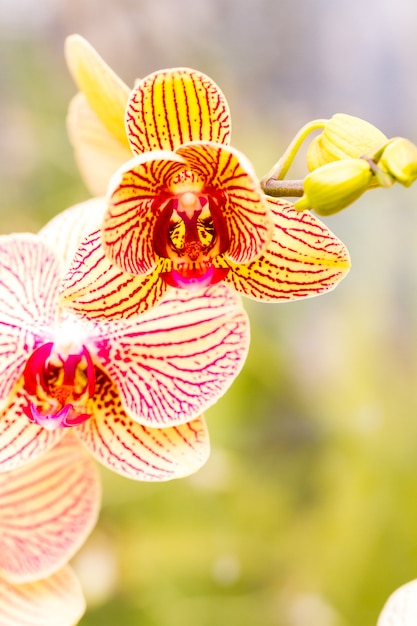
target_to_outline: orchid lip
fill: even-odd
[[[68,427],[78,425],[92,416],[86,409],[89,400],[95,393],[95,368],[88,350],[83,346],[77,346],[73,351],[69,348],[63,351],[58,343],[48,342],[37,348],[28,359],[24,373],[24,388],[28,396],[29,402],[24,411],[30,422],[38,424],[47,430],[54,430],[61,427]]]
[[[33,402],[28,407],[24,407],[23,409],[30,422],[34,423],[42,427],[46,430],[52,431],[61,428],[76,426],[82,423],[91,417],[91,414],[85,413],[78,413],[72,404],[67,404],[60,410],[57,413],[44,415],[39,412]]]
[[[205,271],[200,267],[186,268],[179,266],[179,268],[161,274],[162,279],[171,286],[187,290],[190,292],[196,292],[210,285],[216,284],[224,279],[230,268],[217,268],[210,264]]]
[[[173,274],[171,282],[166,277],[166,282],[177,286],[185,280],[188,285],[195,282],[202,286],[219,281],[211,278],[217,273],[211,267],[213,258],[225,252],[228,246],[228,236],[226,227],[218,205],[218,199],[192,191],[186,191],[168,200],[157,221],[154,232],[154,250],[159,256],[170,259],[179,275]]]

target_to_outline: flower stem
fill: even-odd
[[[303,194],[303,180],[277,180],[273,178],[270,178],[264,182],[261,181],[261,187],[265,194],[275,197],[301,197]]]
[[[261,183],[263,187],[271,182],[271,179],[280,180],[284,179],[301,145],[310,133],[323,128],[328,121],[325,119],[317,119],[308,123],[301,128],[291,142],[282,156],[269,172],[262,178]]]

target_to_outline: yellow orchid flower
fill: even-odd
[[[241,293],[260,300],[279,301],[315,295],[334,287],[349,270],[349,256],[343,244],[320,222],[303,218],[288,204],[265,197],[251,164],[243,154],[229,145],[231,125],[230,113],[224,94],[210,78],[198,71],[187,68],[175,68],[156,72],[137,82],[127,99],[123,122],[132,157],[111,177],[107,192],[107,207],[102,222],[83,242],[65,280],[62,296],[66,307],[90,318],[126,317],[144,312],[163,298],[172,287],[196,291],[223,280]],[[125,93],[111,71],[92,48],[77,35],[67,40],[68,64],[93,113],[113,139],[126,148],[119,134],[122,125],[120,100]],[[71,134],[80,154],[85,147],[82,137],[75,123]]]

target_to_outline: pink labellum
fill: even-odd
[[[222,281],[226,276],[230,268],[216,268],[211,264],[204,272],[201,267],[199,268],[183,269],[180,265],[178,269],[174,269],[169,272],[161,273],[160,276],[168,285],[178,288],[182,288],[187,290],[190,292],[197,292],[204,288]]]
[[[24,372],[24,387],[32,401],[28,406],[23,409],[30,421],[39,425],[48,430],[79,425],[92,415],[84,410],[88,399],[93,397],[95,389],[95,368],[88,350],[83,346],[75,353],[68,353],[64,348],[60,348],[52,342],[47,342],[34,351],[28,360]]]

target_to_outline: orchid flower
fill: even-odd
[[[290,203],[265,196],[252,166],[243,154],[230,146],[231,119],[227,101],[219,87],[207,76],[193,69],[177,68],[158,71],[140,80],[130,92],[84,39],[73,35],[66,43],[68,64],[83,94],[75,97],[70,107],[69,130],[79,164],[88,181],[99,179],[94,191],[102,190],[104,171],[107,175],[119,157],[129,156],[112,177],[108,185],[105,211],[98,225],[83,241],[64,281],[62,296],[66,307],[91,319],[126,318],[143,313],[163,299],[172,287],[195,292],[222,280],[235,290],[256,300],[283,301],[316,295],[333,288],[348,273],[349,255],[343,244],[316,217],[297,214]]]
[[[403,585],[394,591],[388,599],[385,604],[377,622],[377,626],[415,626],[417,623],[417,579]]]
[[[0,416],[0,471],[6,471],[32,460],[59,442],[69,428],[99,462],[122,475],[139,480],[158,481],[185,476],[197,470],[208,459],[209,441],[202,411],[215,402],[229,386],[242,367],[248,350],[249,332],[247,317],[239,299],[223,285],[211,287],[194,296],[177,290],[158,307],[145,316],[131,321],[100,323],[83,320],[61,309],[58,300],[58,290],[62,272],[90,213],[99,209],[100,201],[91,201],[72,208],[54,218],[38,235],[17,234],[0,237],[0,397],[2,401]]]
[[[26,466],[0,474],[0,622],[2,626],[71,626],[80,619],[85,609],[85,602],[79,582],[67,563],[84,542],[97,520],[100,502],[100,483],[95,464],[85,450],[70,432],[51,450]]]

